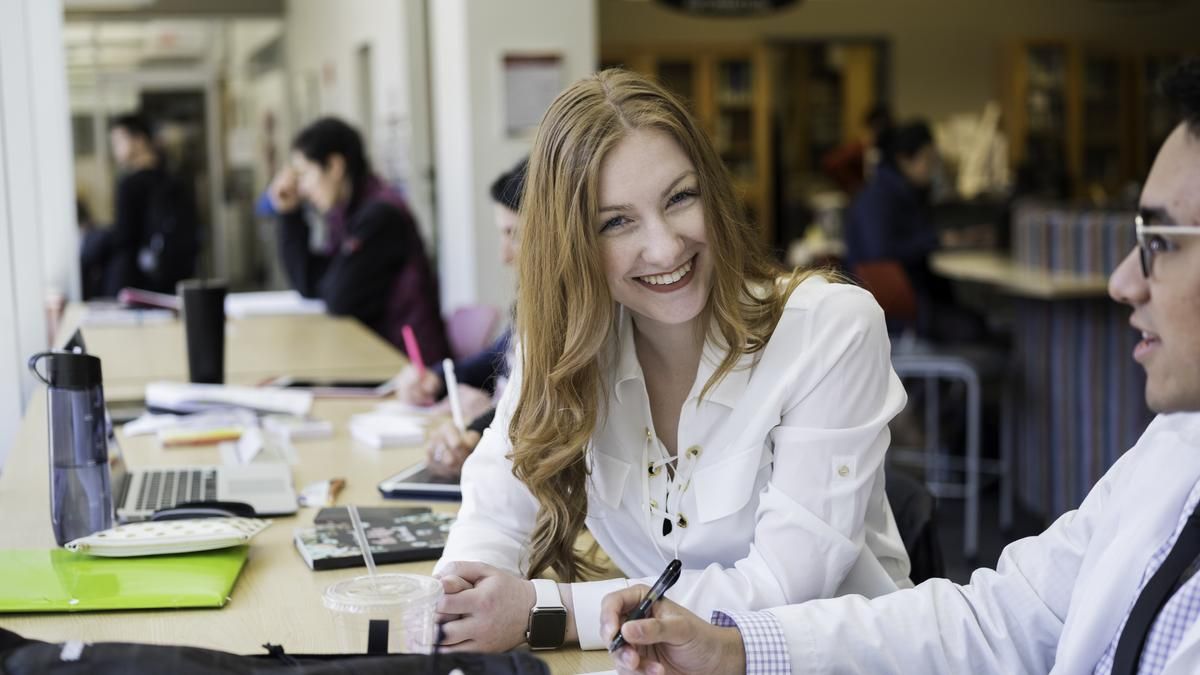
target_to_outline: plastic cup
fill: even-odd
[[[434,618],[437,601],[442,595],[441,585],[434,577],[399,573],[386,573],[373,576],[360,576],[332,584],[326,588],[323,598],[324,605],[333,612],[336,630],[342,652],[347,654],[364,653],[431,653],[434,641]]]

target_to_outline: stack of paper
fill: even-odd
[[[361,442],[375,448],[398,447],[412,447],[424,442],[426,435],[426,418],[422,416],[407,416],[391,414],[369,413],[353,416],[350,421],[349,427],[352,437]]]
[[[156,382],[147,384],[145,398],[147,406],[181,412],[190,412],[225,407],[240,407],[268,413],[283,413],[301,416],[307,414],[312,406],[313,396],[310,392],[242,386]]]
[[[322,300],[305,298],[295,290],[261,292],[239,293],[227,295],[225,302],[225,313],[232,318],[241,318],[249,316],[311,314],[321,314],[325,312],[325,304]]]
[[[86,326],[121,326],[163,323],[174,321],[177,313],[166,309],[136,309],[123,307],[115,303],[95,302],[89,302],[82,318],[82,324]]]

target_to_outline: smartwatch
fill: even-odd
[[[533,579],[536,596],[535,603],[530,612],[526,635],[527,642],[531,650],[558,649],[565,641],[567,622],[567,613],[559,594],[557,582],[546,579]]]

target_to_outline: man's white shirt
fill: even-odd
[[[979,569],[965,587],[940,578],[870,601],[862,597],[822,600],[769,610],[786,636],[792,673],[947,673],[1050,673],[1066,675],[1091,674],[1132,607],[1152,556],[1173,535],[1200,476],[1200,413],[1180,413],[1156,417],[1138,442],[1099,481],[1078,510],[1063,515],[1044,534],[1014,542],[1004,550],[996,570]],[[1162,671],[1163,675],[1193,675],[1200,671],[1200,622],[1188,628]]]

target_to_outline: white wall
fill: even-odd
[[[369,116],[374,132],[363,136],[372,138],[369,151],[376,169],[389,181],[400,181],[423,233],[429,242],[433,226],[431,146],[425,89],[424,31],[425,0],[288,0],[285,13],[285,33],[288,75],[295,119],[283,120],[293,133],[317,115],[337,115],[360,127],[364,116]],[[364,44],[370,47],[373,111],[360,111],[357,87],[358,52]],[[315,87],[315,101],[309,101],[310,87]]]
[[[1093,0],[808,0],[797,7],[762,18],[725,20],[689,16],[646,2],[623,0],[599,0],[600,43],[660,44],[665,43],[698,44],[812,37],[878,36],[888,38],[892,44],[893,106],[901,117],[923,115],[937,120],[959,112],[979,112],[986,101],[1000,96],[1001,50],[1006,41],[1033,38],[1071,38],[1136,49],[1196,48],[1196,27],[1200,25],[1200,0],[1185,0],[1168,9],[1138,11],[1116,7],[1122,3]]]
[[[499,241],[492,220],[488,189],[494,178],[528,151],[532,137],[508,138],[503,128],[502,60],[506,53],[558,53],[562,59],[562,87],[591,73],[597,63],[596,0],[436,0],[430,3],[430,26],[437,169],[437,209],[440,228],[439,266],[444,310],[476,302],[506,308],[515,297],[513,273],[498,262]]]
[[[43,302],[47,291],[56,288],[73,296],[78,293],[77,250],[69,124],[62,33],[62,7],[59,0],[0,0],[0,87],[0,467],[6,457],[34,383],[24,368],[26,357],[48,346]]]

